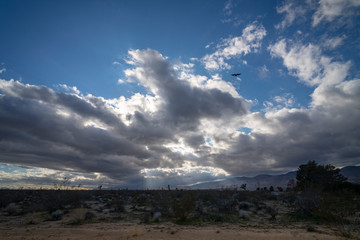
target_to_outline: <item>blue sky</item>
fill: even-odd
[[[65,176],[90,187],[101,184],[111,187],[158,187],[167,181],[177,186],[232,176],[281,173],[296,169],[299,164],[312,160],[337,166],[358,165],[360,160],[359,137],[359,47],[359,0],[258,1],[231,1],[0,1],[0,27],[2,34],[0,41],[0,99],[1,139],[0,176],[4,187],[30,186],[59,181]],[[231,73],[242,73],[238,78]]]

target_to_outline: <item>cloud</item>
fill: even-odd
[[[225,4],[224,8],[223,9],[224,15],[229,16],[232,14],[233,4],[232,0],[228,0]]]
[[[122,84],[126,82],[125,80],[119,78],[118,81],[119,84]]]
[[[272,56],[282,58],[284,66],[288,69],[291,75],[298,77],[300,81],[310,86],[315,86],[321,84],[333,84],[341,82],[346,78],[349,69],[351,65],[351,61],[345,62],[335,62],[331,57],[322,56],[322,52],[320,47],[310,43],[305,45],[289,43],[289,41],[282,39],[268,48]]]
[[[300,164],[312,159],[324,163],[329,163],[339,166],[358,164],[360,152],[360,131],[357,131],[359,125],[358,120],[360,116],[360,83],[360,79],[345,80],[350,66],[348,62],[335,62],[328,57],[323,55],[318,46],[297,44],[288,46],[284,39],[269,48],[274,56],[282,58],[285,65],[293,76],[297,77],[304,83],[315,87],[314,91],[311,96],[312,100],[309,108],[293,108],[294,100],[292,95],[275,96],[272,102],[266,102],[265,114],[254,112],[249,114],[242,120],[242,126],[251,129],[249,133],[222,132],[222,136],[217,136],[216,141],[222,142],[227,149],[207,156],[214,161],[215,165],[232,174],[252,174],[260,172],[270,167],[273,171],[284,171],[296,168]]]
[[[331,22],[340,17],[350,17],[354,15],[355,13],[355,9],[360,6],[360,1],[358,0],[351,0],[347,1],[339,0],[320,0],[319,2],[319,6],[313,16],[313,20],[312,24],[313,26],[317,26],[319,24],[323,21]]]
[[[248,121],[243,125],[253,130],[249,133],[229,134],[223,137],[220,141],[226,141],[229,145],[227,149],[221,152],[207,156],[215,162],[217,166],[234,175],[242,174],[247,175],[258,174],[269,170],[284,172],[295,168],[300,164],[311,159],[323,163],[339,166],[358,164],[360,152],[360,131],[357,130],[359,126],[358,120],[360,116],[359,103],[360,79],[349,80],[333,85],[322,85],[316,88],[313,94],[311,107],[307,109],[285,108],[272,108],[264,114],[254,113],[248,116]],[[284,99],[278,99],[281,103]]]
[[[261,79],[268,77],[269,71],[269,70],[266,65],[261,66],[263,67],[258,67],[258,77]]]
[[[232,67],[225,61],[232,58],[244,56],[248,54],[253,51],[257,52],[261,45],[261,40],[266,36],[266,32],[265,28],[261,25],[255,22],[247,26],[242,32],[241,36],[224,39],[221,44],[217,45],[217,49],[214,53],[205,55],[202,59],[206,69],[211,70],[216,70],[229,69]]]
[[[202,118],[218,118],[228,114],[245,114],[247,111],[246,101],[241,98],[235,98],[226,91],[222,91],[221,87],[208,88],[191,86],[188,82],[179,80],[176,73],[172,67],[161,54],[156,51],[148,49],[149,50],[137,50],[129,51],[131,61],[137,68],[125,70],[126,76],[132,81],[136,81],[147,88],[153,94],[163,100],[163,109],[166,113],[166,122],[173,124],[178,127],[184,126],[191,127],[193,124],[194,128]]]
[[[323,46],[328,49],[332,49],[330,50],[337,48],[337,47],[342,45],[344,40],[346,39],[346,36],[337,36],[339,37],[329,38],[328,38],[324,41]]]
[[[280,96],[276,96],[271,99],[273,101],[265,101],[263,104],[265,112],[277,111],[284,108],[290,108],[294,106],[296,101],[295,102],[295,98],[292,94],[288,93],[286,93]]]
[[[218,168],[213,167],[199,166],[193,166],[188,161],[184,166],[177,168],[171,168],[173,169],[165,168],[161,168],[147,169],[143,171],[145,178],[145,184],[146,188],[151,188],[166,187],[170,184],[170,187],[177,186],[185,186],[195,184],[201,182],[218,179],[222,179],[230,175],[223,170]]]
[[[75,93],[76,95],[80,95],[80,91],[78,90],[76,86],[71,86],[73,87],[68,86],[65,84],[60,84],[58,85],[66,91],[71,93]]]
[[[166,182],[185,185],[231,175],[248,175],[289,171],[309,160],[315,160],[336,165],[358,163],[360,152],[360,136],[358,120],[360,116],[360,79],[348,80],[351,63],[335,60],[323,54],[322,47],[312,44],[295,43],[282,39],[268,48],[273,57],[280,58],[290,74],[314,89],[309,106],[295,109],[295,97],[289,93],[273,97],[262,112],[250,112],[252,101],[241,97],[232,84],[226,81],[218,73],[209,77],[195,74],[194,63],[172,62],[156,50],[129,50],[127,61],[130,65],[125,71],[125,80],[144,86],[146,94],[137,93],[128,98],[122,97],[111,99],[82,94],[76,87],[61,85],[66,91],[56,91],[47,87],[25,84],[12,80],[0,80],[0,162],[35,169],[41,168],[38,179],[33,172],[27,171],[30,180],[35,183],[52,179],[61,179],[61,173],[90,185],[91,181],[95,184],[117,187],[134,186],[140,187],[151,186]],[[239,50],[226,49],[229,45],[218,50],[231,56]],[[9,182],[9,174],[0,170],[0,179]],[[26,179],[25,173],[19,173],[15,175],[20,182]],[[248,42],[256,41],[257,37],[250,33]],[[247,34],[243,34],[241,38],[246,39]],[[81,174],[87,179],[81,180]]]
[[[6,68],[2,68],[1,70],[0,68],[0,74],[4,73],[6,70]]]
[[[287,1],[282,5],[277,7],[276,9],[278,14],[285,14],[284,18],[279,24],[275,25],[275,28],[278,29],[283,29],[291,25],[298,17],[303,16],[306,12],[307,11],[303,5],[297,5],[296,2],[292,1]]]
[[[345,25],[345,23],[351,23],[355,16],[357,16],[356,8],[360,6],[360,0],[327,0],[305,1],[301,2],[290,0],[285,0],[281,5],[276,8],[278,14],[284,14],[283,20],[279,23],[275,25],[275,29],[284,29],[292,25],[297,19],[301,18],[306,21],[307,14],[312,14],[312,21],[311,26],[316,27],[323,22],[332,22],[336,21],[337,27]]]
[[[179,79],[177,71],[181,71],[191,78],[196,76],[187,71],[192,65],[186,64],[180,69],[169,63],[158,51],[149,50],[129,50],[129,61],[135,67],[124,71],[128,80],[135,81],[142,85],[150,92],[146,95],[135,94],[129,98],[107,99],[90,95],[83,96],[76,87],[60,85],[66,92],[58,92],[44,86],[29,85],[12,80],[0,80],[0,150],[1,154],[0,162],[32,167],[38,167],[62,171],[98,174],[110,179],[121,181],[126,184],[125,180],[142,182],[142,169],[181,167],[185,160],[195,157],[194,149],[206,144],[203,136],[194,134],[198,129],[202,121],[244,115],[248,112],[249,103],[238,95],[232,86],[219,78],[208,79],[198,86],[191,85],[192,80]],[[175,146],[182,146],[190,151],[184,151]],[[187,155],[192,152],[193,156]]]

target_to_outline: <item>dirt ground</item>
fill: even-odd
[[[77,239],[82,240],[99,239],[110,240],[115,239],[117,240],[124,239],[195,239],[199,240],[203,239],[210,240],[227,239],[225,240],[239,239],[260,240],[258,239],[275,240],[295,239],[308,240],[321,240],[344,239],[330,229],[323,228],[318,229],[314,232],[309,232],[304,228],[284,228],[272,229],[250,228],[240,227],[234,224],[199,226],[181,226],[170,223],[148,224],[124,223],[100,223],[86,224],[78,226],[62,226],[52,222],[42,224],[23,226],[7,226],[0,223],[0,239],[27,239],[32,240],[39,239],[62,239],[66,240]]]

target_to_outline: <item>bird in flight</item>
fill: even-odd
[[[238,76],[242,74],[240,73],[235,73],[230,75],[234,76]]]

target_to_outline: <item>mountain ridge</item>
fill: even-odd
[[[296,181],[296,171],[292,171],[283,174],[273,175],[263,174],[257,175],[253,177],[230,177],[222,180],[218,180],[210,181],[189,185],[186,187],[192,189],[210,189],[233,188],[240,188],[241,184],[246,184],[247,190],[256,190],[257,188],[261,188],[273,186],[275,188],[280,187],[285,190],[290,180],[293,179]],[[346,177],[347,177],[349,182],[360,184],[360,166],[348,166],[341,169],[340,173]]]

